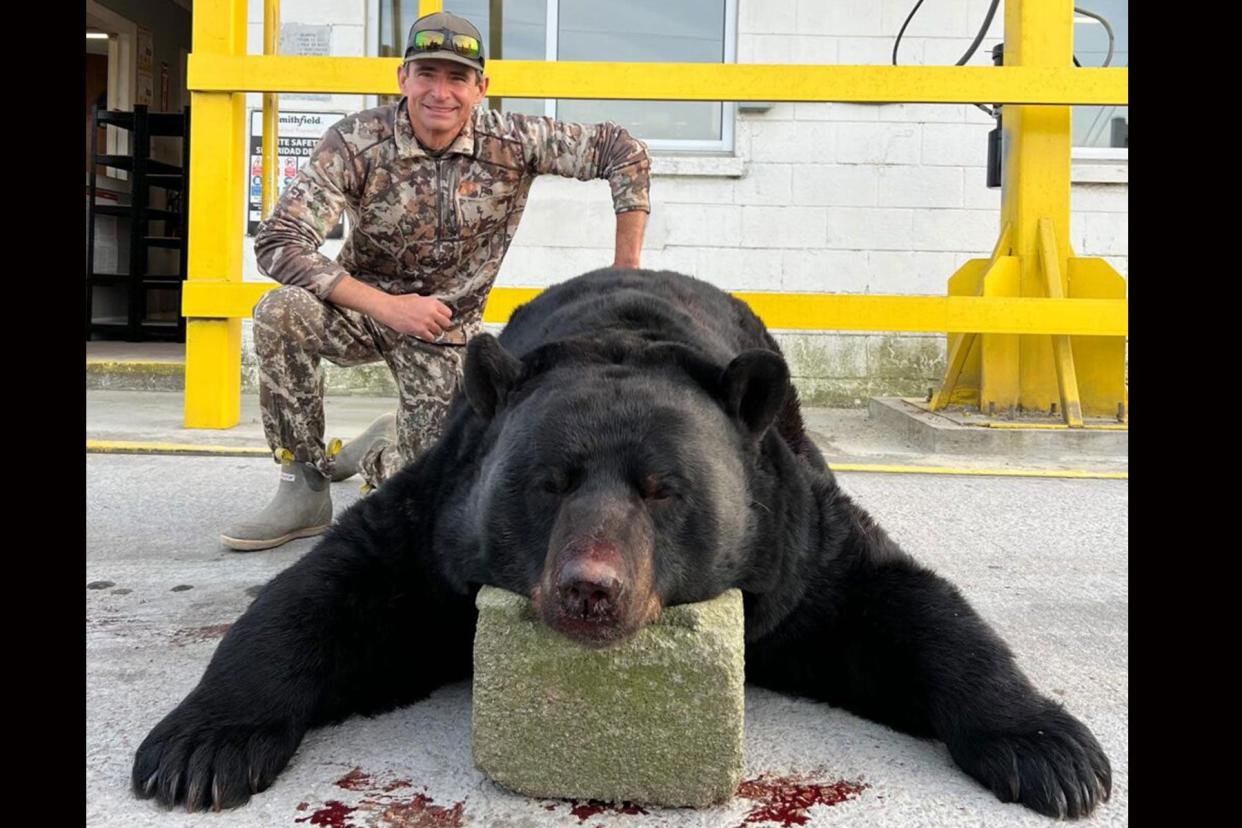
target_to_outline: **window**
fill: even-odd
[[[1128,106],[1077,106],[1072,108],[1072,145],[1076,148],[1128,148]],[[1074,55],[1083,67],[1098,67],[1103,65],[1109,46],[1108,31],[1098,20],[1079,14],[1074,15]],[[1128,67],[1128,0],[1082,0],[1081,7],[1107,19],[1115,37],[1110,67]]]
[[[471,20],[482,32],[488,58],[531,60],[655,62],[733,62],[735,58],[737,0],[625,0],[505,0],[499,4],[485,0],[445,0],[444,9]],[[505,99],[498,104],[506,111],[548,115],[564,120],[582,122],[614,121],[646,141],[652,149],[695,152],[724,152],[732,150],[734,110],[733,103],[688,101],[565,100]],[[402,56],[409,27],[417,17],[418,0],[379,0],[376,53],[382,56]],[[489,13],[493,6],[500,7],[503,18],[496,26]],[[499,48],[492,47],[499,35]]]

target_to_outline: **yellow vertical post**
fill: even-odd
[[[418,5],[419,9],[419,17],[438,12],[443,11],[443,0],[420,0]],[[404,42],[400,46],[404,51]]]
[[[262,192],[261,213],[263,220],[269,216],[274,208],[279,188],[278,184],[280,171],[278,167],[278,126],[279,122],[278,93],[269,93],[263,94]],[[264,55],[274,55],[278,53],[280,0],[265,0],[264,33]]]
[[[245,94],[192,92],[190,181],[188,279],[242,281],[242,255],[240,235],[244,219],[245,168],[244,141]],[[185,406],[185,426],[189,428],[230,428],[240,420],[241,319],[187,319]],[[247,0],[197,0],[193,22],[193,52],[203,54],[244,55],[246,48]]]
[[[1071,131],[1071,109],[1067,106],[1008,105],[1003,110],[1004,169],[1001,235],[990,260],[971,260],[949,279],[948,294],[996,297],[1059,297],[1125,299],[1126,280],[1102,259],[1076,257],[1069,242]],[[970,334],[948,335],[949,368],[942,387],[933,400],[933,407],[955,404],[976,406],[984,413],[1002,412],[1014,406],[1048,412],[1059,401],[1064,418],[1075,426],[1086,416],[1127,416],[1124,337],[980,334],[981,348],[968,347]],[[1011,0],[1006,6],[1005,65],[1009,67],[1067,67],[1073,62],[1073,0]]]
[[[1039,219],[1050,219],[1053,238],[1057,239],[1056,270],[1062,282],[1062,296],[1067,294],[1064,281],[1067,271],[1070,200],[1071,108],[1067,106],[1026,106],[1004,106],[1002,120],[1005,164],[1003,184],[1001,226],[1012,226],[1012,252],[1021,261],[1020,290],[1023,297],[1047,296],[1039,249]],[[1073,0],[1009,0],[1005,5],[1005,66],[1062,67],[1073,65]],[[1021,336],[1019,342],[1020,395],[1017,403],[1025,409],[1048,411],[1059,398],[1051,341],[1047,336]]]
[[[1063,408],[1063,417],[1069,427],[1079,428],[1083,426],[1082,409],[1079,398],[1078,383],[1069,335],[1052,335],[1051,340],[1056,369],[1056,377]],[[1039,237],[1040,265],[1044,272],[1047,296],[1054,299],[1065,298],[1064,284],[1059,267],[1058,248],[1051,220],[1046,218],[1039,221]]]

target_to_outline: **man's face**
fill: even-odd
[[[486,96],[488,77],[480,78],[473,68],[448,60],[431,59],[406,62],[398,71],[399,86],[407,101],[410,118],[416,134],[420,140],[437,148],[447,145],[461,130],[469,119],[474,106]]]

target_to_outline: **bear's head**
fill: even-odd
[[[636,342],[623,336],[560,342],[545,346],[518,360],[487,334],[470,341],[464,376],[464,393],[473,411],[487,423],[480,444],[479,474],[465,511],[482,558],[481,565],[495,585],[529,596],[545,624],[586,645],[604,646],[632,635],[668,605],[706,600],[733,586],[743,586],[752,573],[758,532],[753,494],[755,478],[764,474],[761,444],[785,401],[789,383],[788,367],[775,352],[747,350],[722,367],[681,344]]]

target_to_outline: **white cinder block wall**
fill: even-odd
[[[971,105],[774,103],[766,112],[738,112],[733,157],[656,154],[643,265],[686,272],[730,291],[834,292],[944,295],[949,276],[968,259],[988,256],[998,234],[1000,191],[986,188],[986,139],[993,120]],[[895,36],[913,3],[908,0],[738,0],[738,61],[748,63],[889,64]],[[863,406],[870,395],[923,393],[938,382],[945,368],[943,335],[778,332],[801,393],[808,403]],[[611,262],[614,226],[607,184],[543,177],[535,183],[523,222],[500,273],[499,286],[547,286]],[[1102,256],[1126,275],[1128,243],[1127,162],[1076,158],[1073,167],[1071,242],[1078,255]],[[902,39],[898,61],[912,65],[952,65],[967,49],[985,15],[989,0],[939,0],[920,9]],[[333,55],[366,55],[367,2],[338,3],[331,0],[284,0],[281,21],[330,26]],[[284,95],[282,109],[355,111],[365,105],[362,96],[322,96],[318,99]],[[991,49],[1003,36],[1003,3],[970,65],[991,65]],[[262,52],[262,3],[250,0],[250,50]],[[249,238],[245,240],[246,279],[260,279]],[[334,256],[340,243],[328,242],[323,252]],[[249,107],[261,107],[261,95],[249,95]],[[249,319],[244,333],[249,354]]]

